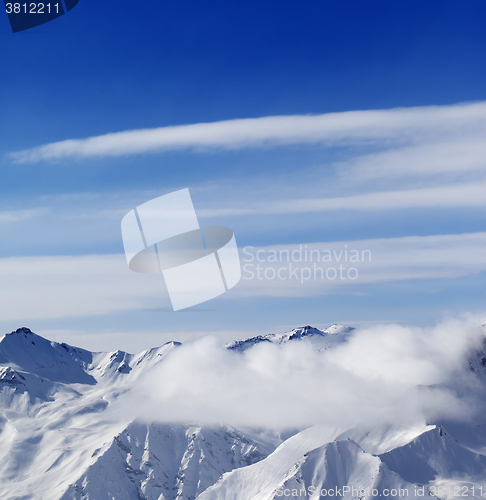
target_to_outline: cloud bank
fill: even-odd
[[[467,357],[469,351],[478,347],[485,330],[477,327],[485,318],[469,318],[463,321],[451,320],[429,329],[407,328],[396,325],[383,325],[357,331],[346,344],[321,352],[314,352],[307,341],[289,343],[281,346],[265,343],[257,345],[242,355],[223,349],[215,338],[207,337],[175,349],[162,363],[143,379],[138,381],[135,389],[119,402],[111,411],[131,411],[134,416],[152,421],[214,423],[276,428],[300,427],[317,424],[351,427],[360,423],[379,423],[412,424],[431,418],[468,419],[482,407],[470,399],[472,393],[479,400],[484,391],[479,391],[476,376],[468,370]],[[435,386],[426,389],[417,386]]]

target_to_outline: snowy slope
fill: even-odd
[[[293,436],[280,445],[268,458],[254,465],[231,472],[223,476],[222,480],[199,496],[198,500],[243,500],[242,492],[245,492],[245,499],[266,498],[273,493],[286,476],[289,470],[302,459],[307,452],[333,441],[343,430],[317,426],[301,432]]]
[[[405,445],[411,442],[417,437],[430,430],[436,427],[433,425],[428,425],[423,422],[419,422],[412,425],[401,424],[395,425],[389,423],[377,425],[371,429],[363,426],[357,426],[345,432],[338,436],[338,440],[350,439],[356,442],[365,451],[374,455],[380,455]]]
[[[486,477],[486,456],[471,451],[463,446],[442,427],[434,427],[419,436],[406,445],[396,448],[379,456],[390,468],[409,481],[421,484],[426,484],[437,478],[448,479],[457,476],[480,479]]]
[[[245,467],[263,459],[274,449],[270,445],[249,440],[237,430],[228,426],[220,426],[216,428],[203,428],[199,426],[132,423],[101,450],[94,455],[92,463],[62,497],[63,500],[82,499],[110,500],[114,498],[124,500],[143,498],[149,500],[158,500],[162,493],[165,500],[191,500],[217,481],[222,474],[236,468]]]
[[[353,440],[335,441],[313,450],[306,454],[286,475],[274,492],[269,495],[260,495],[256,498],[263,500],[274,500],[287,493],[291,495],[296,492],[315,494],[315,498],[330,496],[329,492],[345,498],[373,498],[373,496],[386,496],[397,499],[404,496],[408,498],[419,498],[415,491],[415,486],[405,481],[397,474],[389,470],[387,466],[377,457],[363,451]],[[378,495],[372,495],[374,490]]]
[[[431,487],[445,480],[462,479],[473,485],[480,486],[486,477],[486,456],[469,451],[459,443],[443,428],[428,426],[423,432],[408,443],[381,455],[376,455],[367,452],[351,439],[342,440],[343,435],[335,436],[320,432],[318,428],[309,429],[284,442],[272,455],[252,467],[236,470],[224,476],[222,480],[200,495],[199,500],[272,500],[284,496],[302,496],[322,490],[339,489],[345,498],[372,498],[371,490],[376,489],[381,495],[397,498],[401,495],[383,494],[383,490],[408,490],[400,496],[415,498],[422,496],[416,493],[416,487],[427,485],[428,494],[432,494]],[[404,429],[395,429],[400,437],[404,437]],[[308,441],[302,441],[305,434],[313,437]],[[313,448],[323,440],[329,442]],[[349,430],[345,434],[356,432],[359,436],[359,431]],[[388,429],[389,438],[394,429]],[[369,490],[364,495],[360,490]],[[407,433],[415,433],[410,428]],[[240,493],[245,490],[245,497]],[[316,499],[321,497],[316,493]]]
[[[255,465],[226,474],[220,481],[198,497],[198,500],[272,500],[286,496],[304,496],[313,493],[317,499],[321,490],[338,489],[345,498],[372,498],[371,492],[367,494],[360,491],[377,489],[381,493],[385,488],[408,490],[407,497],[416,498],[414,485],[406,481],[396,473],[390,470],[380,458],[364,451],[358,444],[351,440],[336,440],[336,433],[326,429],[315,427],[298,434],[284,443],[269,457]],[[351,489],[342,491],[345,486]]]

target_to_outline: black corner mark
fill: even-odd
[[[63,15],[77,5],[80,0],[60,0],[26,1],[18,1],[4,0],[5,9],[8,16],[11,27],[13,33],[26,30],[53,20]]]
[[[66,9],[68,12],[78,4],[79,0],[64,0],[64,2]]]

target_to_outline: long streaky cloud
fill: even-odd
[[[322,198],[293,199],[264,203],[244,208],[243,207],[206,209],[200,211],[201,216],[210,217],[306,213],[319,212],[327,212],[349,210],[368,210],[366,211],[423,208],[475,208],[486,207],[486,183],[478,182],[417,189],[375,192],[350,196]]]
[[[13,160],[20,163],[30,163],[75,158],[115,157],[119,156],[175,150],[223,149],[321,143],[328,146],[352,144],[416,144],[445,141],[465,137],[483,135],[486,131],[486,102],[448,106],[436,106],[363,111],[354,111],[316,115],[278,116],[223,121],[117,132],[100,136],[56,142],[9,154]]]

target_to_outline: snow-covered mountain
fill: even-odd
[[[296,341],[305,340],[310,342],[316,350],[321,351],[346,341],[348,337],[355,328],[337,324],[335,324],[325,330],[320,330],[309,325],[291,330],[290,332],[280,333],[274,333],[262,336],[262,335],[243,340],[233,341],[225,346],[229,349],[238,352],[243,352],[257,344],[264,343],[283,344],[292,341]]]
[[[76,481],[69,486],[62,498],[63,500],[93,498],[100,500],[116,498],[122,500],[128,500],[141,498],[149,500],[165,499],[192,500],[217,481],[223,473],[253,464],[267,457],[274,449],[270,444],[252,440],[236,429],[222,425],[215,428],[206,428],[195,425],[167,425],[154,423],[149,425],[133,421],[119,434],[94,453],[91,462]]]
[[[176,423],[136,420],[119,410],[118,402],[122,396],[144,381],[157,366],[178,350],[179,343],[173,342],[135,355],[123,352],[98,353],[46,340],[23,327],[0,339],[0,500],[249,500],[270,500],[299,497],[317,500],[331,495],[362,500],[382,496],[395,498],[431,496],[454,498],[454,488],[466,488],[467,496],[479,498],[481,490],[486,494],[486,455],[483,451],[486,435],[482,423],[451,424],[451,428],[431,422],[408,425],[391,423],[352,428],[319,426],[285,432],[273,429],[270,422],[267,429],[236,428],[226,424],[202,425],[192,422]],[[354,333],[352,328],[335,325],[323,330],[307,326],[285,333],[264,335],[226,345],[232,352],[243,353],[259,343],[286,344],[309,342],[316,351],[329,350],[348,341]],[[474,351],[464,365],[484,385],[486,347]]]

